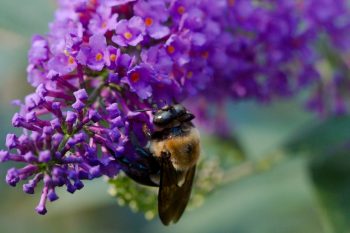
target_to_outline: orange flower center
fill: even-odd
[[[113,62],[116,61],[117,57],[115,54],[111,54],[110,56],[110,60]]]
[[[137,72],[133,72],[135,73],[132,73],[130,77],[131,81],[135,83],[139,81],[140,77],[140,74]]]
[[[235,4],[235,0],[228,0],[228,2],[229,6],[233,6]]]
[[[203,58],[207,59],[209,56],[209,52],[207,51],[203,51],[205,52],[201,52],[203,53],[201,54]]]
[[[101,26],[103,29],[107,28],[107,23],[105,22],[103,22]]]
[[[73,63],[74,65],[75,61],[73,57],[71,56],[69,56],[68,59],[68,64],[72,65]]]
[[[180,6],[177,8],[177,12],[181,15],[185,13],[185,7],[184,6]]]
[[[130,39],[132,38],[132,34],[129,32],[125,32],[124,35],[125,38],[129,40]]]
[[[175,51],[175,47],[171,45],[170,44],[167,48],[167,50],[169,54],[173,54]]]
[[[145,20],[145,25],[148,27],[152,25],[153,23],[153,19],[149,17],[148,16]]]
[[[189,79],[193,77],[193,72],[191,71],[190,70],[187,74],[187,78],[189,78]]]
[[[102,60],[103,56],[101,53],[97,53],[95,57],[96,61],[98,61]]]

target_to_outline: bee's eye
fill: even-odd
[[[186,111],[185,107],[179,104],[173,106],[174,111],[178,117],[179,116],[180,116],[186,113]]]
[[[183,122],[187,122],[192,121],[195,117],[193,114],[188,112],[188,113],[183,114],[180,118],[179,116],[179,121]]]

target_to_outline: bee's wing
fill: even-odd
[[[164,225],[168,225],[172,220],[175,224],[179,220],[185,209],[189,200],[191,192],[195,171],[195,166],[188,170],[184,175],[184,182],[180,187],[178,184],[178,175],[171,162],[169,156],[168,158],[162,157],[161,160],[160,183],[159,193],[158,198],[158,209],[159,215],[161,220]]]
[[[174,213],[173,222],[175,223],[179,220],[183,213],[187,205],[190,198],[191,191],[195,173],[196,167],[197,166],[193,166],[192,168],[187,171],[185,177],[185,181],[179,189],[178,191],[179,193],[179,199],[178,201],[174,201],[173,205],[176,206],[177,206],[177,210],[175,215]]]

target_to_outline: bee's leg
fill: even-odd
[[[143,131],[149,141],[152,137],[152,134],[150,129],[145,123],[143,126]]]
[[[164,163],[167,168],[167,170],[171,169],[172,173],[172,176],[175,180],[176,178],[176,182],[180,187],[184,182],[184,177],[186,173],[187,172],[185,172],[181,170],[176,170],[174,166],[171,161],[171,154],[170,152],[166,150],[161,152],[161,156],[159,157],[161,166],[164,166]]]

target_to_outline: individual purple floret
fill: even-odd
[[[151,38],[158,39],[164,38],[165,36],[169,35],[170,31],[169,27],[164,24],[169,18],[169,14],[168,10],[166,6],[166,2],[162,0],[155,0],[147,2],[143,0],[141,1],[137,1],[133,8],[135,13],[143,19],[147,32]]]
[[[82,65],[84,65],[88,67],[93,70],[100,71],[104,66],[106,62],[106,60],[108,56],[106,49],[107,45],[106,42],[106,38],[101,34],[98,34],[91,36],[89,40],[89,43],[85,45],[85,44],[81,45],[80,50],[77,56],[77,61]]]
[[[143,35],[145,30],[145,26],[144,22],[141,17],[135,16],[129,20],[123,19],[118,22],[115,28],[115,32],[116,34],[112,37],[112,41],[116,43],[117,45],[121,46],[125,46],[129,45],[131,46],[135,46],[140,43],[143,39]]]

